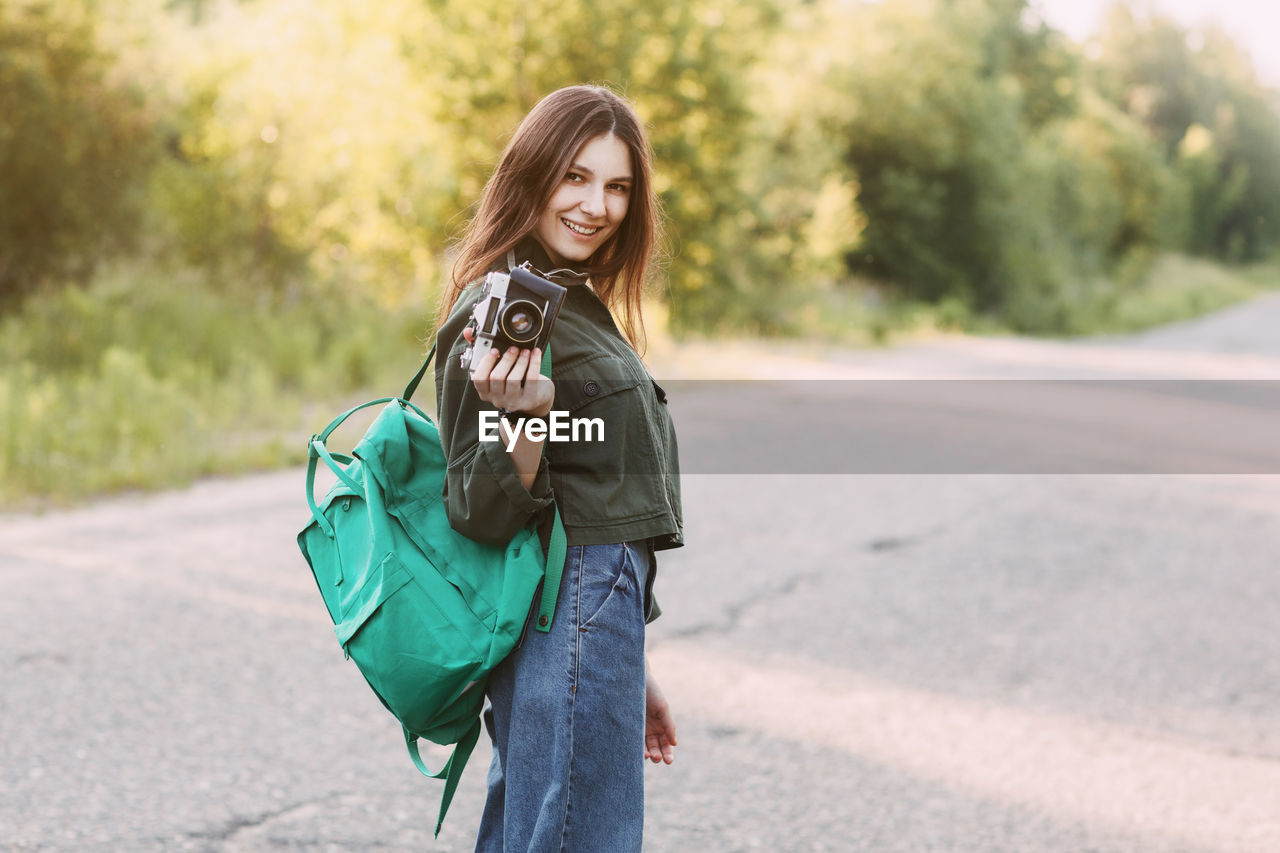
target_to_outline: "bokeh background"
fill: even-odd
[[[298,463],[308,434],[341,403],[399,388],[424,352],[450,256],[485,179],[519,118],[544,94],[564,84],[602,82],[631,98],[651,130],[668,233],[663,266],[653,285],[651,337],[800,336],[862,346],[941,331],[1073,335],[1134,330],[1198,314],[1256,294],[1280,281],[1272,255],[1280,235],[1280,106],[1274,70],[1257,71],[1242,41],[1210,21],[1165,15],[1162,4],[1110,6],[1001,0],[704,0],[603,3],[473,0],[246,0],[0,0],[0,507],[64,502],[119,489],[176,485],[204,474]],[[1239,35],[1244,3],[1228,4]]]

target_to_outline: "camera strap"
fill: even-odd
[[[527,262],[524,265],[533,272],[544,278],[551,279],[553,275],[569,276],[577,278],[587,279],[589,274],[576,271],[571,269],[561,268],[545,272],[532,267],[531,263]],[[509,249],[507,255],[508,270],[516,269],[517,265],[515,259],[514,249]]]

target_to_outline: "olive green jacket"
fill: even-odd
[[[665,395],[618,330],[606,306],[576,277],[555,275],[553,279],[569,288],[550,341],[555,395],[552,411],[567,411],[570,418],[598,419],[603,427],[603,440],[547,441],[532,488],[525,490],[502,442],[479,442],[479,412],[497,410],[480,398],[458,359],[467,345],[461,334],[480,295],[477,281],[464,292],[437,336],[436,387],[437,420],[448,465],[444,497],[452,527],[470,538],[502,545],[536,514],[541,527],[550,523],[548,509],[553,501],[558,505],[570,546],[648,541],[654,551],[683,545],[677,443]],[[537,241],[527,237],[515,250],[516,263],[529,259],[536,269],[549,273],[554,267]]]

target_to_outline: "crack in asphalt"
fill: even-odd
[[[713,634],[726,634],[740,627],[744,615],[755,606],[783,598],[796,592],[804,582],[819,579],[823,573],[819,571],[799,573],[788,577],[778,586],[761,590],[752,595],[727,605],[720,620],[704,622],[668,633],[663,639],[686,639]],[[903,537],[886,537],[873,539],[862,549],[871,553],[880,553],[912,546],[940,532],[939,527],[925,533]]]
[[[909,547],[917,543],[918,537],[886,537],[872,540],[867,546],[866,550],[873,552],[882,552],[901,549],[905,547]]]
[[[20,667],[30,665],[48,664],[63,665],[70,663],[68,656],[59,653],[39,652],[30,653],[19,655],[14,661],[14,667]]]
[[[245,830],[255,828],[283,817],[293,812],[312,805],[316,805],[337,798],[340,794],[330,793],[252,816],[234,818],[220,826],[204,830],[190,831],[183,833],[185,837],[216,842],[227,842],[233,840],[236,835]]]
[[[736,602],[731,603],[724,609],[724,621],[702,623],[669,633],[664,639],[685,639],[713,633],[728,633],[738,628],[745,613],[756,605],[782,598],[795,592],[803,582],[821,577],[819,572],[804,572],[792,576],[776,587],[762,590]]]
[[[759,591],[745,598],[729,604],[724,608],[721,619],[699,623],[664,635],[664,640],[688,639],[714,634],[727,634],[739,628],[744,615],[755,606],[783,598],[796,592],[804,582],[818,579],[823,574],[820,570],[791,575],[778,586]],[[914,547],[943,534],[962,523],[968,518],[997,506],[1015,502],[1017,496],[1001,495],[982,501],[969,513],[939,522],[922,531],[896,536],[891,535],[873,538],[864,544],[860,550],[872,555],[883,554]]]

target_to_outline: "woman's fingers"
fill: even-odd
[[[513,377],[518,391],[520,374],[518,370],[519,355],[520,351],[514,347],[510,347],[502,355],[490,376],[489,394],[488,401],[499,408],[512,409],[512,383]]]
[[[663,763],[670,764],[674,763],[674,743],[660,734],[648,734],[645,739],[645,758],[655,763]]]
[[[501,372],[501,359],[504,355],[500,351],[490,349],[478,364],[475,371],[472,375],[472,381],[481,399],[492,403],[492,395],[505,379],[505,372]]]
[[[661,751],[658,736],[650,734],[645,737],[645,758],[656,763],[661,760]]]
[[[537,381],[541,376],[540,372],[542,351],[538,348],[534,348],[530,352],[529,362],[526,371],[526,379],[528,382]]]
[[[669,706],[659,686],[651,674],[646,674],[646,715],[645,738],[646,757],[655,763],[664,762],[670,765],[674,760],[674,748],[677,744],[675,722]]]
[[[541,374],[542,352],[538,347],[531,351],[525,374],[525,381],[522,391],[522,402],[521,409],[531,411],[543,411],[551,406],[554,402],[555,388],[551,378]]]
[[[531,351],[526,349],[519,351],[513,366],[507,376],[505,388],[506,399],[514,403],[518,403],[521,396],[529,365],[531,361]],[[517,404],[514,408],[521,408]]]
[[[520,351],[517,347],[509,347],[501,356],[490,375],[491,391],[498,390],[493,387],[494,382],[502,383],[507,382],[514,366],[518,362]]]
[[[479,363],[472,379],[481,399],[498,407],[516,411],[540,410],[549,403],[554,391],[549,378],[541,375],[541,350],[511,348],[503,352],[491,349]]]
[[[513,346],[506,351],[490,350],[473,376],[473,382],[481,399],[501,408],[513,408],[510,404],[519,395],[521,379],[525,373],[519,366],[521,351]]]

